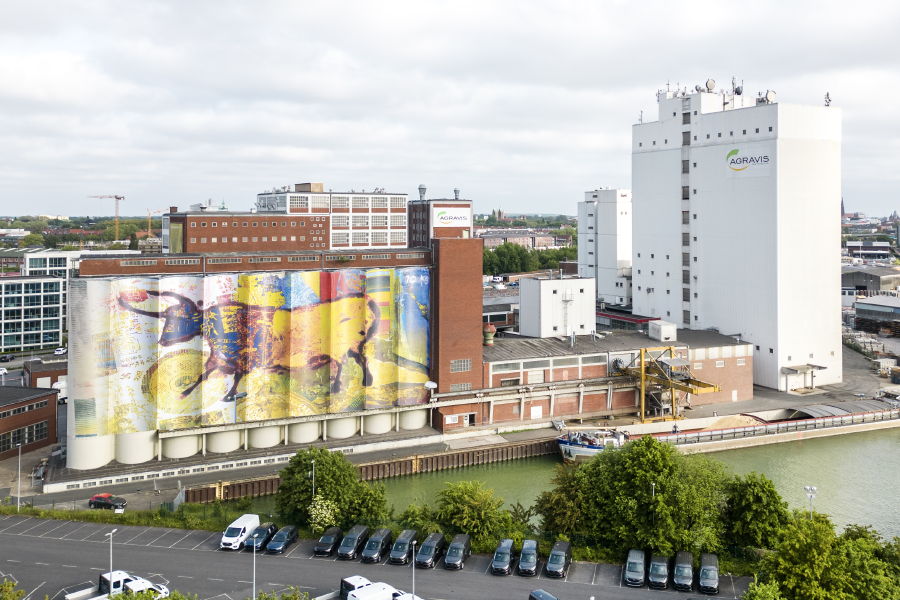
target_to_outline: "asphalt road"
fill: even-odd
[[[247,552],[227,552],[218,550],[220,534],[201,531],[119,526],[113,538],[113,568],[127,571],[186,593],[197,594],[201,600],[243,600],[252,596],[253,555]],[[22,600],[37,600],[46,595],[52,600],[62,600],[63,595],[95,584],[100,573],[109,570],[109,542],[105,534],[114,528],[110,525],[48,520],[13,516],[0,519],[0,544],[4,549],[0,563],[0,578],[15,579],[27,595]],[[622,585],[621,566],[589,563],[574,563],[565,580],[548,580],[545,575],[531,578],[487,575],[489,556],[471,556],[463,572],[444,570],[442,561],[432,570],[415,569],[415,594],[429,600],[472,599],[525,600],[531,590],[542,588],[562,599],[606,599],[639,600],[672,595],[688,598],[701,594],[626,588]],[[337,589],[341,578],[359,574],[373,581],[382,581],[409,592],[414,570],[410,567],[311,557],[312,541],[300,541],[283,555],[257,555],[256,560],[257,590],[279,591],[293,585],[315,597]],[[722,576],[719,598],[735,599],[745,591],[751,579]]]

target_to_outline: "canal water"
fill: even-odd
[[[756,471],[771,479],[790,508],[809,509],[804,485],[818,487],[814,510],[830,515],[839,529],[848,524],[871,525],[887,540],[900,534],[900,428],[872,432],[849,434],[714,453],[709,455],[722,461],[738,475]],[[539,457],[386,479],[381,481],[385,486],[389,506],[393,505],[398,514],[412,502],[435,504],[436,494],[446,483],[469,480],[482,481],[504,500],[506,507],[518,501],[525,507],[531,506],[541,491],[549,489],[560,460],[558,454]],[[259,511],[274,511],[274,497],[255,498],[255,508]]]
[[[839,529],[848,524],[871,525],[887,539],[900,535],[900,428],[842,435],[714,453],[709,455],[723,462],[739,475],[755,471],[771,479],[790,508],[808,508],[809,503],[803,488],[808,485],[817,487],[818,491],[814,504],[814,510],[830,515]],[[509,505],[518,501],[528,508],[540,492],[550,488],[559,457],[554,455],[388,479],[384,480],[389,504],[393,504],[398,512],[414,501],[434,503],[436,493],[447,482],[470,480],[482,481]]]

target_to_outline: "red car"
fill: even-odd
[[[88,504],[91,509],[97,508],[106,509],[121,509],[125,507],[128,501],[120,497],[117,497],[109,493],[102,493],[94,496],[90,499]]]

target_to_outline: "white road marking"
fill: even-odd
[[[8,559],[7,562],[17,563],[21,562],[20,561]]]
[[[46,563],[42,563],[38,562],[34,564],[45,566],[49,566],[50,565]]]
[[[38,586],[22,599],[23,600],[28,600],[34,592],[45,584],[47,582],[42,582],[42,583],[38,585]]]
[[[218,534],[217,533],[213,533],[195,546],[191,549],[193,550],[197,548],[201,545],[203,544],[211,538]]]
[[[194,577],[188,576],[177,576],[180,578],[186,578],[191,579]]]
[[[68,521],[63,521],[61,524],[38,537],[43,537],[48,534],[60,528],[69,523],[71,523]]]
[[[66,534],[59,539],[64,539],[69,535],[78,531],[88,525],[86,523],[73,530],[73,531]]]
[[[77,566],[71,565],[62,565],[63,567],[72,568],[78,568]]]
[[[147,527],[135,535],[120,543],[125,544],[129,544],[130,542],[144,533],[151,530],[153,528]],[[134,529],[138,529],[140,528],[136,528]]]
[[[160,539],[169,533],[171,532],[167,530],[163,534],[156,538],[152,541],[149,543],[145,545],[147,546],[151,546],[152,544]]]
[[[208,578],[209,580],[218,581],[223,581],[223,579],[212,578]]]
[[[29,517],[24,520],[13,524],[8,527],[7,527],[2,530],[0,530],[0,532],[5,532],[5,531],[14,527],[20,523],[23,523],[28,520],[32,518],[30,517]]]
[[[188,537],[194,532],[190,531],[184,536],[177,541],[168,547],[170,548],[174,547],[176,544],[182,541]]]

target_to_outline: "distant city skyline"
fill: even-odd
[[[713,78],[717,88],[730,88],[733,75],[749,95],[775,90],[781,103],[823,105],[826,91],[844,116],[842,192],[847,210],[887,216],[895,209],[900,166],[894,140],[900,138],[900,111],[888,109],[900,85],[892,39],[900,20],[900,5],[884,2],[827,6],[811,2],[761,2],[751,6],[704,3],[489,3],[415,4],[350,2],[339,9],[330,4],[274,3],[259,4],[146,2],[138,6],[102,1],[87,4],[17,3],[6,8],[0,28],[0,201],[5,212],[113,215],[114,203],[87,195],[124,194],[123,212],[134,213],[213,200],[236,209],[250,208],[258,192],[283,185],[316,180],[335,190],[384,188],[416,197],[419,183],[428,187],[427,197],[451,197],[456,186],[480,214],[500,206],[511,212],[575,214],[585,191],[600,187],[631,188],[631,126],[656,117],[656,89],[692,87]]]

